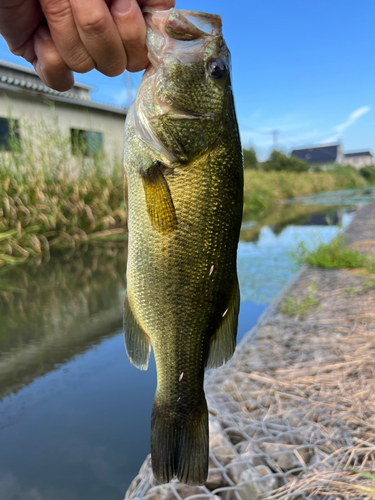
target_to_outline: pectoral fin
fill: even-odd
[[[177,219],[175,210],[169,187],[161,169],[161,165],[159,162],[155,162],[151,167],[144,171],[142,169],[141,173],[145,194],[148,215],[153,226],[156,229],[163,234],[171,232],[177,228]]]
[[[223,364],[231,358],[235,350],[238,322],[238,317],[240,302],[240,297],[238,281],[236,277],[236,280],[227,309],[223,312],[223,316],[220,324],[216,332],[211,338],[210,343],[208,357],[206,366],[209,368],[217,368]]]
[[[124,308],[124,334],[125,346],[130,362],[136,367],[142,370],[147,370],[151,347],[150,338],[143,330],[136,319],[129,303],[128,297],[126,294]]]

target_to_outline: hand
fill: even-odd
[[[73,72],[84,73],[95,68],[106,76],[117,76],[127,69],[132,72],[143,70],[148,64],[146,44],[146,27],[141,10],[146,5],[162,10],[171,9],[175,4],[175,0],[0,0],[0,32],[5,39],[11,52],[16,55],[21,56],[32,63],[38,75],[46,85],[56,90],[63,91],[70,89],[74,83]]]

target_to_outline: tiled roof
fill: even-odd
[[[6,68],[27,74],[35,76],[38,78],[36,73],[35,70],[26,66],[22,66],[8,61],[0,60],[0,67]],[[76,82],[75,81],[74,86],[75,87],[88,90],[95,90],[95,87],[88,85]]]
[[[324,163],[335,162],[337,158],[339,145],[329,145],[331,146],[326,146],[310,148],[306,149],[294,150],[292,151],[291,155],[296,157],[309,163]]]
[[[69,91],[64,92],[60,92],[52,89],[43,84],[32,83],[22,79],[7,76],[3,74],[0,78],[1,83],[6,83],[10,85],[18,86],[21,88],[29,89],[54,95],[58,95],[64,97],[72,99],[79,99],[79,95]]]
[[[363,151],[365,152],[357,152],[347,153],[343,155],[348,158],[351,157],[372,156],[370,157],[374,156],[368,151]]]
[[[31,69],[0,60],[0,89],[9,90],[26,94],[36,97],[44,95],[50,99],[75,105],[87,107],[123,115],[126,115],[127,111],[126,108],[121,108],[93,101],[89,97],[88,91],[94,88],[86,85],[75,83],[71,90],[64,92],[59,92],[48,87],[40,80],[35,71]]]

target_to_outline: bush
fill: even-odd
[[[347,165],[335,164],[327,168],[326,171],[334,174],[345,175],[355,174],[356,175],[358,174],[358,170],[354,167],[351,165]]]
[[[375,183],[375,167],[371,166],[368,166],[364,167],[359,170],[360,175],[362,175],[367,181],[371,183]]]
[[[347,189],[350,189],[358,187],[358,181],[364,180],[364,179],[356,168],[350,165],[341,165],[337,164],[326,171],[333,175],[337,178],[345,179],[346,181]]]
[[[244,168],[247,169],[258,169],[258,162],[255,149],[252,147],[248,148],[250,149],[243,149]]]
[[[263,170],[268,171],[278,171],[301,172],[307,172],[310,167],[306,162],[295,157],[289,157],[285,154],[280,151],[273,150],[269,158],[263,165]]]

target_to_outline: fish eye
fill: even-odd
[[[218,78],[222,76],[223,76],[227,69],[227,65],[226,64],[223,60],[219,58],[215,58],[210,60],[207,65],[208,71],[213,77]]]

